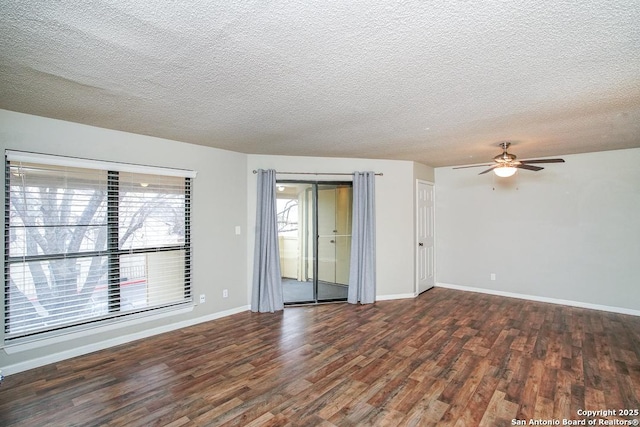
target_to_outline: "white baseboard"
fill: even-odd
[[[626,308],[609,306],[576,301],[537,296],[481,288],[442,283],[437,283],[435,287],[447,288],[457,290],[488,294],[535,301],[563,305],[596,310],[611,312],[636,316],[640,316],[640,311]]]
[[[249,310],[251,306],[248,305],[176,323],[165,325],[140,332],[119,337],[80,347],[15,364],[1,367],[4,375],[10,375],[63,360],[101,350],[114,346],[130,342],[201,323],[218,319]],[[582,302],[522,294],[474,287],[442,283],[438,282],[436,287],[508,297],[569,306],[605,311],[636,316],[640,316],[640,311],[631,309]],[[376,297],[376,301],[416,298],[414,292],[405,294],[380,295]]]
[[[52,354],[42,357],[2,367],[3,375],[9,375],[68,359],[122,344],[183,328],[201,323],[218,319],[249,310],[250,306],[248,305],[200,317],[166,325],[131,334],[68,350]]]
[[[412,293],[408,293],[406,294],[400,294],[384,295],[380,295],[376,296],[376,301],[392,300],[401,299],[415,298],[416,295]]]

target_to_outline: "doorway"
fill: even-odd
[[[338,301],[346,301],[348,293],[352,214],[352,182],[327,182],[277,181],[278,237],[279,241],[283,294],[285,304],[305,304]]]
[[[416,239],[417,243],[416,254],[416,295],[421,293],[435,286],[435,246],[434,223],[434,185],[426,181],[417,180],[416,193]]]

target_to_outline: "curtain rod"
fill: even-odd
[[[355,173],[334,173],[312,172],[282,172],[276,171],[277,174],[283,174],[304,175],[352,175]],[[383,176],[383,173],[375,173],[376,176]],[[253,174],[257,174],[257,170],[253,170]]]

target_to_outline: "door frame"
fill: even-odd
[[[306,180],[284,179],[278,179],[275,184],[310,184],[314,214],[312,219],[313,237],[314,235],[313,248],[313,264],[312,268],[313,272],[313,292],[314,300],[295,302],[284,302],[285,307],[290,306],[328,303],[337,302],[346,302],[348,298],[325,299],[319,300],[318,295],[319,277],[318,279],[319,267],[318,257],[319,255],[318,215],[318,205],[319,201],[318,192],[319,186],[324,185],[334,186],[348,185],[353,188],[353,180]]]
[[[435,225],[436,219],[435,206],[436,200],[435,187],[435,183],[431,181],[419,179],[416,178],[414,200],[415,205],[414,238],[414,260],[415,266],[414,277],[415,275],[414,284],[414,296],[420,295],[419,278],[419,237],[418,235],[419,207],[418,203],[419,197],[420,184],[430,185],[433,197],[433,207],[432,224],[434,244],[433,245],[433,286],[428,287],[425,291],[435,286],[436,280],[436,232]]]

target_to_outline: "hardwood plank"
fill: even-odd
[[[556,388],[554,396],[554,407],[553,418],[558,420],[567,419],[571,419],[575,413],[571,414],[571,402],[572,380],[571,373],[564,370],[558,370],[557,375]]]
[[[505,400],[505,394],[497,389],[493,395],[485,412],[483,417],[480,422],[479,426],[488,426],[511,425],[511,420],[515,418],[518,408],[517,404]]]
[[[480,424],[498,384],[499,379],[489,374],[487,374],[482,378],[475,391],[470,398],[469,401],[455,422],[456,427],[476,426]]]
[[[437,399],[446,386],[446,382],[442,380],[437,380],[431,384],[422,396],[407,413],[401,424],[412,425],[427,425],[432,422],[435,425],[448,409],[449,405]]]
[[[336,390],[335,395],[340,397],[337,399],[333,398],[328,400],[324,407],[323,407],[317,411],[317,415],[321,418],[327,420],[331,418],[337,413],[356,400],[367,388],[367,384],[357,381],[344,382],[342,389]]]
[[[535,405],[538,395],[540,386],[544,372],[544,361],[532,359],[527,375],[526,381],[520,398],[517,401],[521,404],[517,418],[528,420],[534,418],[535,410]]]
[[[442,422],[451,424],[456,422],[461,416],[468,405],[472,402],[471,397],[475,392],[489,368],[489,360],[483,360],[478,362],[474,359],[470,359],[466,366],[469,370],[461,371],[461,374],[457,382],[454,381],[450,382],[440,396],[439,400],[445,403],[448,403],[448,407],[441,420]],[[452,386],[456,389],[451,391]],[[468,417],[472,417],[469,413]]]

